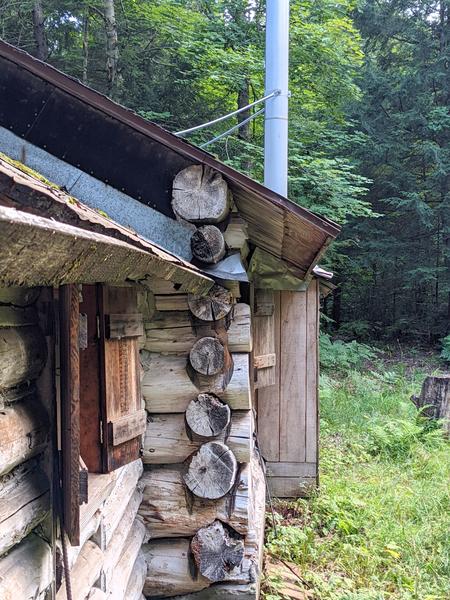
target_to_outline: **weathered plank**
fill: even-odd
[[[130,574],[124,596],[117,599],[119,600],[140,600],[142,597],[142,591],[144,587],[147,574],[147,564],[143,554],[139,549],[138,555],[135,561]]]
[[[86,598],[94,584],[100,575],[103,559],[103,554],[99,547],[93,542],[88,540],[83,546],[70,573],[72,592],[72,598],[77,599]],[[64,579],[56,595],[56,600],[68,600]]]
[[[181,465],[174,465],[155,468],[145,472],[141,480],[144,487],[143,498],[139,511],[150,535],[150,539],[170,537],[185,537],[194,535],[198,529],[207,525],[217,519],[229,525],[239,533],[244,534],[248,532],[249,524],[249,495],[254,492],[250,488],[250,465],[244,465],[239,471],[234,488],[225,496],[217,500],[206,500],[187,493],[182,476],[183,469]]]
[[[149,417],[149,421],[144,439],[144,446],[143,461],[147,464],[168,464],[181,463],[198,450],[204,440],[192,439],[187,432],[184,414],[153,414]],[[243,463],[249,462],[252,444],[252,415],[250,411],[234,411],[231,418],[230,430],[223,433],[216,438],[225,442],[235,455],[238,462]]]
[[[190,379],[186,371],[187,356],[169,356],[141,351],[141,360],[144,372],[142,383],[142,391],[148,413],[181,413],[185,411],[190,401],[196,397],[200,391],[208,391],[197,389]],[[251,406],[248,355],[244,354],[233,354],[234,368],[233,375],[225,391],[220,394],[220,398],[229,405],[232,410],[248,410]]]
[[[116,418],[109,423],[111,430],[111,438],[113,446],[117,446],[134,438],[143,434],[146,428],[147,416],[145,409],[143,409],[133,413]]]
[[[129,582],[132,589],[136,587],[136,582],[130,582],[130,578],[133,574],[133,570],[142,545],[146,537],[146,532],[144,524],[137,518],[131,528],[126,539],[118,561],[113,572],[109,587],[109,594],[108,598],[111,600],[132,600],[127,591]],[[145,572],[143,578],[142,572],[134,574],[140,576],[140,588],[137,592],[142,593],[145,579]]]
[[[10,388],[23,382],[32,380],[39,376],[45,364],[47,353],[44,335],[38,326],[23,326],[18,327],[10,327],[0,328],[0,388]]]
[[[274,385],[276,382],[276,374],[275,365],[269,364],[265,365],[259,357],[276,354],[275,343],[275,326],[274,307],[275,305],[274,292],[270,290],[261,290],[257,289],[255,295],[254,334],[254,350],[253,348],[255,371],[255,388],[259,389]]]
[[[46,517],[50,509],[50,503],[49,482],[47,477],[37,461],[33,459],[17,467],[9,473],[0,478],[0,556],[19,542]]]

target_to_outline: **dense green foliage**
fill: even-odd
[[[344,232],[325,260],[335,270],[338,289],[325,305],[331,333],[360,338],[399,339],[412,338],[428,344],[435,343],[449,334],[450,312],[450,76],[450,1],[444,0],[291,0],[290,115],[290,149],[289,198],[344,225]],[[0,37],[47,59],[50,63],[175,132],[209,120],[261,97],[264,91],[264,52],[265,0],[0,0]],[[240,130],[206,147],[221,159],[261,180],[263,176],[263,121],[261,115]],[[199,146],[237,122],[236,118],[189,137]],[[39,44],[39,27],[32,23],[35,6],[42,8],[45,45]],[[118,57],[114,77],[107,66],[108,39]],[[112,35],[105,16],[109,5],[115,12]],[[245,111],[237,118],[243,120],[249,115]]]
[[[412,393],[417,392],[423,379],[422,368],[433,369],[433,364],[412,368],[402,364],[374,362],[370,372],[353,369],[337,378],[326,371],[321,383],[321,493],[308,500],[276,504],[277,530],[271,529],[266,549],[275,557],[299,566],[298,591],[303,590],[309,600],[442,600],[447,599],[450,580],[448,534],[450,526],[450,445],[445,441],[441,430],[428,426],[409,400]],[[265,585],[265,600],[283,600],[283,578],[271,571]],[[346,363],[340,367],[345,372]]]

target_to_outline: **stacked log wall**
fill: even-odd
[[[0,287],[0,597],[4,600],[16,598],[32,598],[43,600],[50,592],[53,581],[53,573],[51,495],[51,430],[53,398],[53,369],[51,315],[46,309],[51,305],[48,289]]]
[[[145,334],[141,343],[142,391],[148,416],[143,451],[144,473],[142,478],[143,498],[139,511],[150,539],[141,549],[147,565],[144,594],[148,598],[187,595],[192,598],[220,594],[229,586],[231,594],[250,599],[258,597],[261,562],[265,499],[264,479],[255,444],[251,376],[252,335],[250,306],[242,300],[239,281],[222,282],[212,289],[206,298],[192,297],[166,281],[147,281],[148,291],[142,293],[140,307],[144,315]],[[244,261],[248,252],[247,237],[244,224],[235,211],[230,213],[230,195],[225,184],[206,168],[198,166],[186,169],[174,182],[174,210],[178,217],[196,224],[192,242],[193,255],[200,263],[213,264],[221,260],[225,251],[240,252]],[[218,205],[215,219],[211,221],[209,199],[213,188]],[[231,558],[225,569],[221,565],[224,551]],[[191,193],[192,184],[196,187],[195,199]],[[214,551],[206,547],[213,539]]]

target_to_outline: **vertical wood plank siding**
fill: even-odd
[[[271,465],[268,471],[269,481],[275,495],[301,495],[301,482],[308,484],[315,483],[317,475],[318,445],[318,344],[319,290],[317,281],[313,280],[306,292],[283,291],[274,293],[275,346],[276,350],[276,385],[257,390],[258,412],[258,437],[263,457]]]

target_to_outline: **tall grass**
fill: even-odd
[[[442,431],[424,421],[409,399],[412,393],[418,391],[424,373],[408,372],[401,365],[386,372],[380,362],[371,371],[353,370],[338,377],[325,373],[321,383],[321,489],[312,499],[277,504],[278,535],[269,530],[267,548],[269,553],[300,566],[301,578],[298,583],[310,599],[339,600],[448,600],[450,595],[450,444],[443,438]],[[271,600],[282,598],[280,582],[268,581],[266,596]]]

